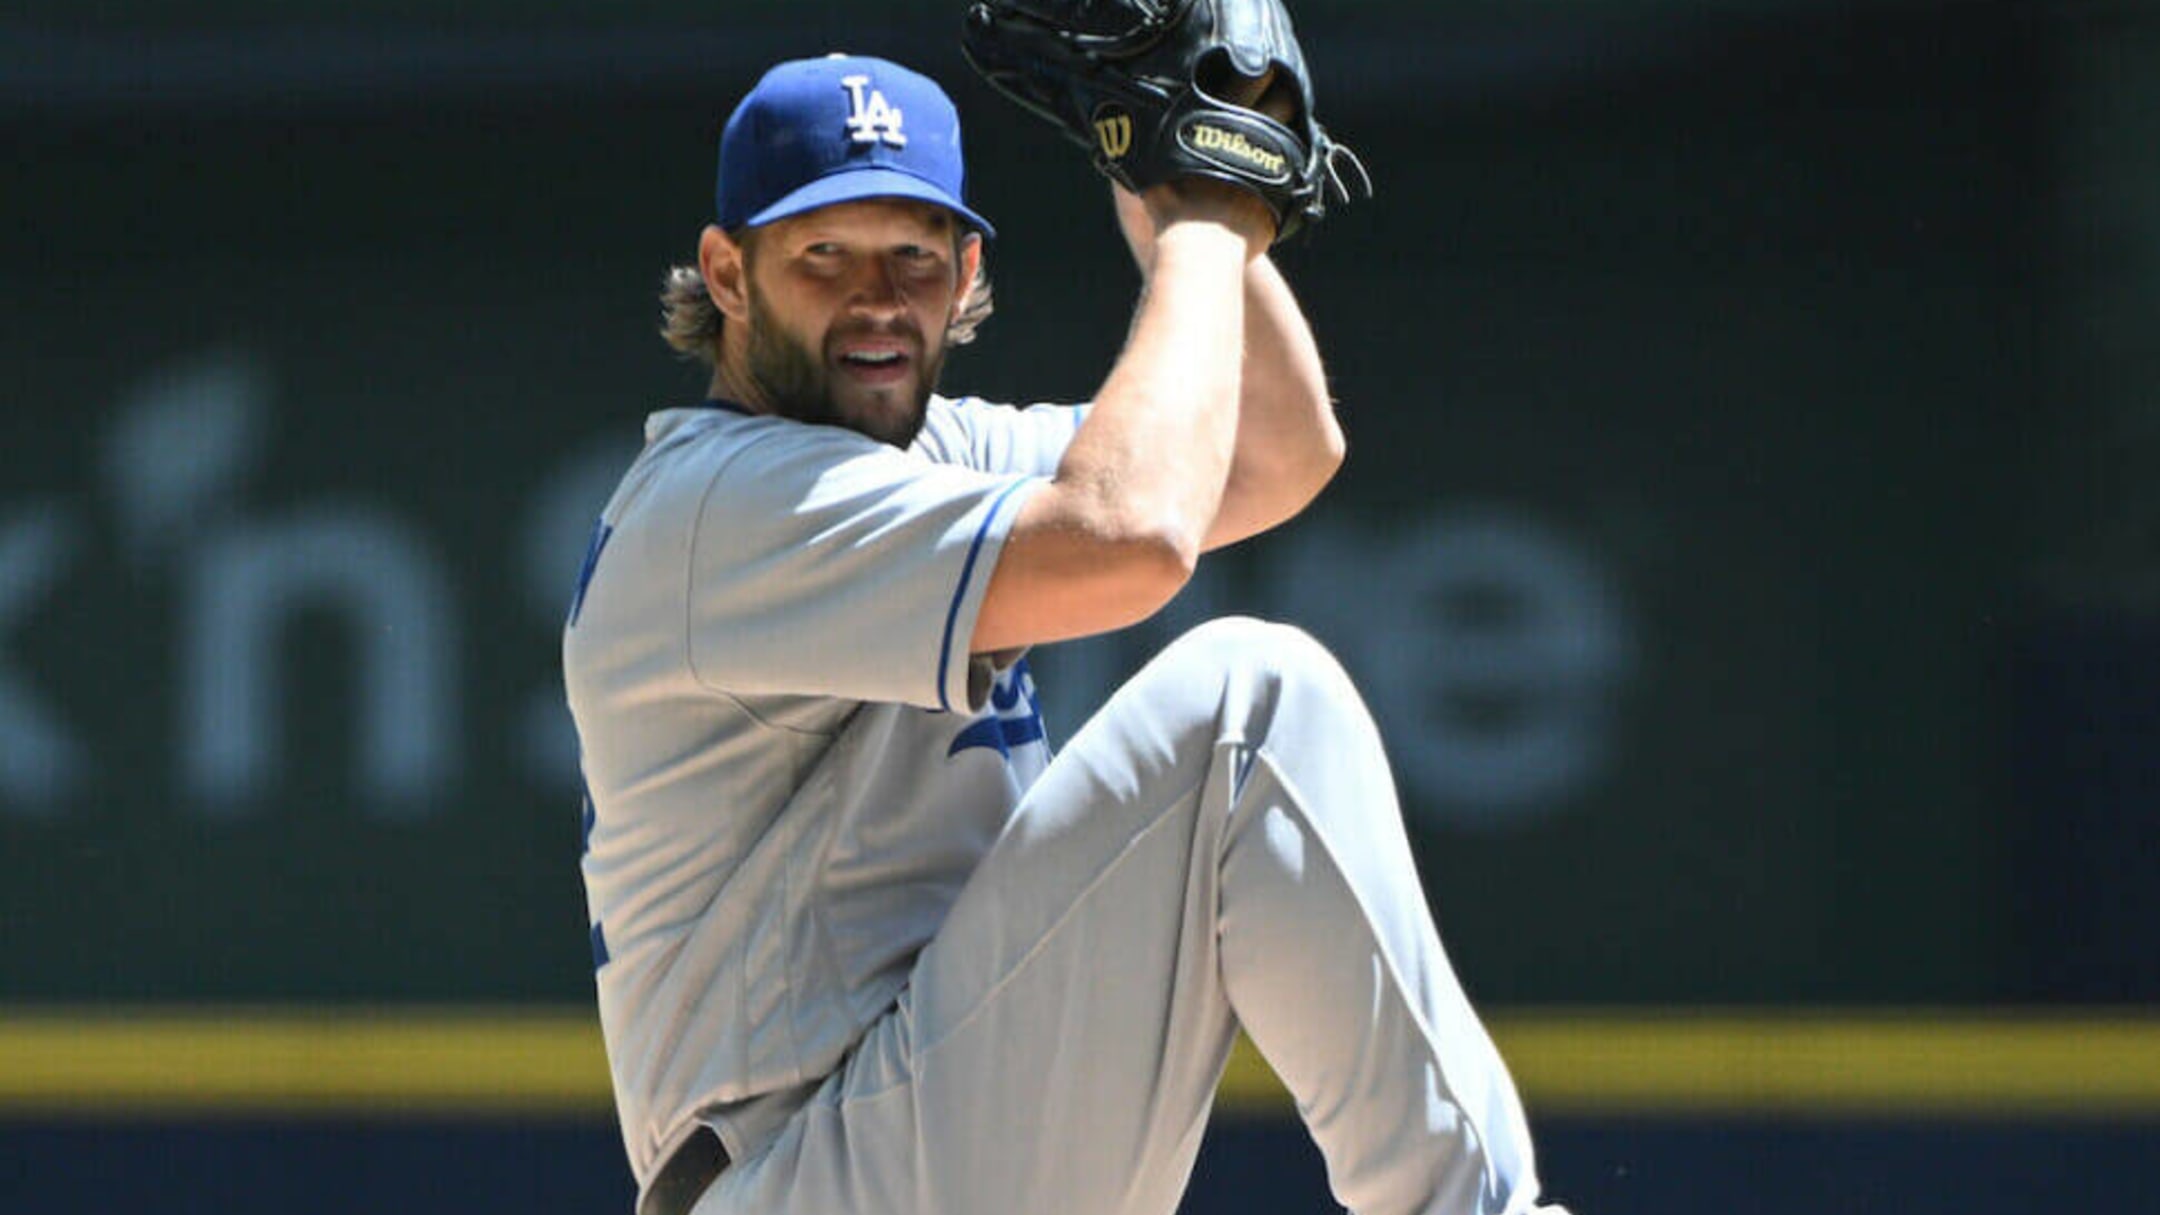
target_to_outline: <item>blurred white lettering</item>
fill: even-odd
[[[231,351],[192,358],[155,373],[124,401],[105,437],[104,463],[121,552],[141,572],[175,581],[174,800],[216,820],[267,810],[288,787],[294,763],[321,762],[326,739],[292,737],[293,707],[312,693],[290,662],[295,624],[330,622],[352,667],[351,785],[360,812],[384,818],[419,819],[445,810],[467,759],[466,676],[454,569],[418,525],[371,498],[320,498],[268,513],[248,510],[244,490],[268,459],[273,387],[265,361]],[[1295,622],[1326,642],[1357,680],[1384,732],[1407,806],[1432,826],[1493,829],[1560,811],[1590,791],[1611,762],[1620,697],[1638,659],[1630,612],[1591,550],[1521,509],[1448,505],[1380,534],[1322,512],[1249,553],[1205,563],[1185,591],[1150,622],[1109,636],[1044,648],[1033,656],[1052,740],[1068,739],[1132,672],[1182,631],[1229,611]],[[0,515],[0,813],[51,817],[84,795],[100,749],[95,734],[68,730],[9,650],[88,543],[80,512],[44,502]],[[572,451],[538,482],[507,536],[527,620],[557,630],[592,523],[636,448],[613,438]],[[535,787],[571,797],[577,780],[577,745],[555,678],[488,700],[509,767]]]
[[[286,680],[279,679],[274,662],[285,625],[303,608],[330,608],[347,628],[360,678],[358,784],[376,813],[404,815],[419,813],[455,770],[457,661],[451,597],[441,566],[409,528],[364,503],[323,504],[274,523],[240,526],[209,539],[191,566],[182,624],[182,752],[189,791],[214,816],[241,812],[272,792],[284,746]]]
[[[1484,829],[1522,823],[1560,809],[1599,779],[1612,753],[1618,697],[1636,659],[1628,611],[1589,553],[1523,511],[1444,507],[1388,536],[1372,536],[1323,516],[1300,524],[1271,546],[1253,553],[1257,586],[1233,599],[1220,564],[1207,564],[1170,611],[1123,633],[1050,648],[1035,659],[1053,728],[1066,736],[1146,659],[1191,625],[1230,609],[1295,623],[1325,642],[1354,677],[1384,731],[1405,802],[1433,826]]]
[[[5,649],[0,647],[0,807],[25,815],[44,816],[59,812],[62,800],[79,790],[88,758],[83,744],[52,717],[26,677],[10,667]],[[80,542],[72,522],[49,503],[22,509],[0,523],[0,643],[45,599],[73,558]]]

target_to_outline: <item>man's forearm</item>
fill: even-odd
[[[1266,210],[1228,187],[1188,186],[1155,197],[1161,210],[1148,280],[1128,343],[1048,484],[1026,498],[1012,524],[976,619],[971,645],[975,653],[1082,636],[1127,626],[1160,610],[1189,579],[1218,515],[1235,445],[1245,267],[1271,236]]]
[[[1330,480],[1342,461],[1346,444],[1334,414],[1317,343],[1288,284],[1269,258],[1261,257],[1248,264],[1245,279],[1244,356],[1241,364],[1239,422],[1231,471],[1207,546],[1214,549],[1272,528],[1301,512]]]
[[[1227,231],[1204,225],[1170,233],[1150,248],[1151,274],[1128,346],[1097,397],[1094,410],[1067,452],[1058,477],[1114,481],[1113,495],[1120,503],[1184,532],[1196,557],[1216,515],[1235,447],[1238,365],[1230,346],[1240,340],[1239,302],[1232,286],[1245,249],[1231,243]]]
[[[1344,455],[1345,443],[1334,413],[1317,344],[1292,290],[1270,257],[1252,258],[1245,269],[1243,350],[1239,365],[1238,424],[1231,467],[1220,504],[1203,546],[1212,550],[1271,528],[1301,512],[1333,476]],[[1155,258],[1155,231],[1138,198],[1121,189],[1113,191],[1120,228],[1144,278]]]

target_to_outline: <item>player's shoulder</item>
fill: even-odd
[[[980,450],[982,437],[1008,429],[1028,410],[1020,406],[972,395],[950,397],[933,394],[926,408],[924,426],[914,447],[934,459],[961,462],[968,461],[968,453]]]
[[[923,424],[911,447],[915,453],[938,463],[972,464],[971,454],[975,447],[973,437],[983,422],[975,415],[987,406],[975,397],[950,397],[934,393],[926,403]]]
[[[612,526],[669,528],[700,513],[717,485],[723,482],[756,482],[759,465],[769,466],[804,438],[798,432],[813,429],[735,408],[706,405],[662,409],[646,418],[643,447],[627,471],[607,511]]]
[[[708,401],[700,405],[663,409],[648,416],[645,427],[645,459],[671,459],[694,453],[708,455],[737,446],[786,437],[796,433],[815,430],[774,415],[754,413],[738,405],[721,401]]]
[[[932,394],[926,407],[925,428],[941,425],[949,426],[956,425],[964,426],[979,422],[986,412],[1001,407],[980,397],[969,395],[950,397],[940,394]]]
[[[926,411],[926,425],[940,422],[965,426],[978,424],[1014,412],[1015,406],[973,395],[951,396],[932,394]]]
[[[642,461],[677,468],[694,478],[716,478],[739,463],[767,470],[774,463],[834,461],[890,450],[884,444],[843,427],[809,424],[770,414],[757,414],[730,404],[709,402],[701,406],[662,410],[648,418]]]

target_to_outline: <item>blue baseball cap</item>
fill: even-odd
[[[963,203],[965,176],[959,122],[953,103],[935,81],[881,58],[839,55],[785,62],[767,72],[731,115],[721,136],[716,195],[718,226],[731,232],[747,225],[761,225],[827,205],[873,198],[914,199],[942,206],[988,238],[996,235],[990,223]]]

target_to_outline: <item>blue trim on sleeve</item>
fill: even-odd
[[[604,518],[597,522],[581,567],[569,612],[566,628],[575,628],[589,588],[604,550],[613,533],[613,529]]]
[[[946,683],[953,640],[959,610],[972,579],[973,569],[983,543],[1006,501],[1021,487],[1034,478],[1020,477],[1007,486],[991,504],[972,542],[949,607],[939,654],[936,685],[941,709],[950,713],[952,707],[946,694]]]

